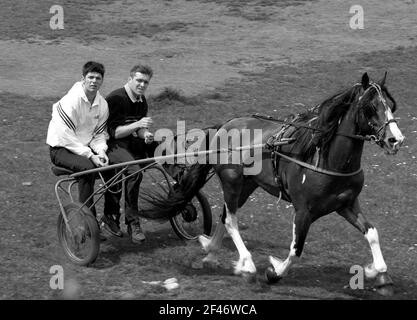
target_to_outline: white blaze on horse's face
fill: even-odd
[[[380,85],[373,83],[369,86],[375,88],[377,93],[374,99],[377,99],[376,103],[380,106],[382,110],[378,110],[378,114],[381,114],[382,122],[378,130],[382,130],[381,134],[377,132],[377,135],[384,134],[383,141],[381,141],[382,145],[386,152],[390,154],[394,154],[398,151],[404,140],[404,137],[401,132],[393,115],[392,109],[388,105],[386,97],[383,92]]]
[[[387,130],[384,141],[387,146],[395,153],[398,151],[404,140],[404,137],[397,124],[397,122],[391,122],[390,120],[394,119],[392,112],[389,108],[388,108],[385,113],[388,122],[389,122]]]

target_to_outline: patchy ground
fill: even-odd
[[[88,59],[103,61],[107,69],[103,94],[124,83],[128,68],[138,60],[152,64],[156,72],[151,88],[151,113],[157,126],[175,128],[176,119],[185,120],[188,128],[199,128],[238,116],[259,112],[281,117],[291,112],[302,111],[301,107],[293,107],[294,103],[316,104],[339,90],[357,82],[364,70],[377,79],[388,69],[388,87],[398,103],[399,126],[407,138],[401,151],[394,157],[387,156],[375,145],[366,145],[363,162],[367,182],[361,196],[364,211],[379,230],[383,253],[395,284],[395,299],[417,299],[417,215],[414,209],[417,190],[416,138],[417,100],[414,85],[417,81],[416,15],[417,5],[412,1],[363,1],[366,29],[354,31],[349,28],[349,6],[362,2],[322,1],[141,1],[140,5],[133,1],[94,0],[87,6],[80,1],[65,1],[65,30],[52,32],[49,28],[49,7],[59,1],[22,2],[6,0],[0,16],[0,45],[2,56],[0,63],[0,148],[3,160],[0,166],[0,299],[60,299],[63,293],[49,289],[49,267],[58,264],[64,267],[66,279],[75,287],[73,298],[92,299],[360,299],[383,299],[370,289],[358,291],[348,289],[351,265],[368,263],[371,258],[369,247],[362,236],[340,217],[331,214],[312,225],[302,259],[278,285],[269,286],[263,282],[263,270],[268,266],[267,255],[286,258],[291,240],[292,209],[289,205],[274,198],[261,191],[255,192],[239,215],[242,235],[258,266],[259,280],[255,283],[247,283],[241,278],[232,275],[231,262],[237,259],[237,253],[230,239],[225,239],[221,266],[216,269],[195,267],[204,255],[198,243],[179,240],[169,225],[146,221],[144,225],[149,240],[141,246],[132,245],[127,238],[103,242],[100,256],[92,268],[80,268],[68,262],[57,241],[56,224],[58,207],[52,190],[57,179],[51,174],[48,152],[44,143],[52,105],[79,77],[81,65]],[[218,186],[213,180],[205,189],[217,219],[222,203]],[[180,101],[156,99],[157,94],[166,86],[180,90],[185,98]],[[170,292],[145,282],[177,277],[180,287]],[[87,13],[94,6],[94,14]]]

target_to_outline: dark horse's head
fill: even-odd
[[[395,154],[405,139],[398,127],[397,122],[393,115],[396,109],[396,102],[385,86],[385,82],[387,73],[385,72],[383,79],[377,83],[370,81],[368,76],[366,73],[363,75],[361,84],[363,91],[358,99],[358,113],[357,124],[359,129],[359,133],[365,135],[370,135],[374,141],[389,154]]]
[[[310,120],[314,121],[319,131],[313,133],[313,137],[311,130],[305,130],[301,139],[304,159],[310,158],[319,146],[325,155],[328,151],[333,137],[339,133],[339,125],[343,118],[347,115],[349,111],[353,111],[355,126],[355,135],[360,136],[369,137],[373,140],[389,154],[395,154],[403,142],[404,138],[393,115],[396,109],[396,102],[385,86],[386,75],[378,82],[371,82],[366,72],[364,73],[361,82],[356,84],[352,87],[329,98],[305,114],[299,120],[304,122]]]

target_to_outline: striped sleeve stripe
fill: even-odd
[[[57,110],[60,116],[67,126],[74,131],[76,130],[74,123],[72,121],[65,112],[62,108],[62,107],[59,102],[57,109]]]
[[[102,125],[97,128],[96,128],[95,132],[98,134],[102,133],[105,129],[106,127],[107,121],[105,121]]]

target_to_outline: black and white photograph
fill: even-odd
[[[133,300],[151,308],[151,317],[205,318],[226,316],[262,318],[270,301],[307,300],[383,300],[417,300],[417,2],[413,0],[178,0],[0,0],[0,300]]]

